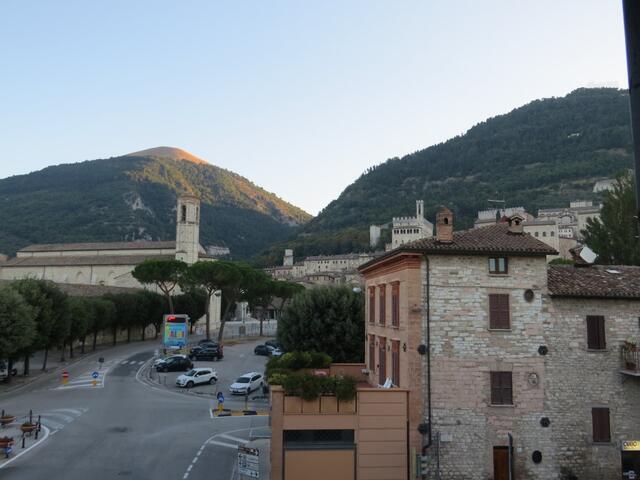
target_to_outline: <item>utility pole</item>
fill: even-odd
[[[627,58],[629,91],[631,120],[633,142],[635,173],[636,213],[636,218],[640,220],[640,0],[623,0],[623,11]]]

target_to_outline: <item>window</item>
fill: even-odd
[[[537,232],[533,232],[535,233],[535,237],[539,237],[539,232],[535,231]]]
[[[610,428],[610,421],[609,408],[592,408],[592,418],[593,440],[594,442],[607,443],[611,441]]]
[[[392,340],[392,353],[391,357],[392,361],[392,383],[396,386],[400,386],[400,340]]]
[[[489,294],[489,312],[490,322],[489,329],[506,330],[510,329],[510,319],[509,298],[509,294]]]
[[[554,237],[555,236],[555,232],[553,231],[551,231],[550,234],[551,237]]]
[[[375,372],[375,336],[370,334],[369,339],[369,370],[373,372],[374,370]]]
[[[369,287],[369,322],[374,324],[375,320],[375,287]]]
[[[386,298],[385,300],[386,292],[386,285],[379,285],[379,324],[385,325],[386,319]]]
[[[386,337],[378,337],[378,341],[379,343],[378,347],[379,351],[378,353],[379,357],[378,359],[379,363],[379,384],[384,384],[386,380]]]
[[[546,231],[543,231],[542,234],[543,237],[546,237]]]
[[[508,259],[505,257],[489,257],[489,273],[496,274],[504,274],[508,273]]]
[[[491,388],[491,405],[513,405],[512,392],[512,372],[490,372]]]
[[[398,327],[400,322],[400,316],[399,299],[400,301],[399,295],[400,287],[399,282],[394,282],[392,285],[392,326]]]
[[[587,339],[588,349],[598,350],[602,350],[606,348],[605,335],[604,316],[587,316],[586,320],[587,322]]]
[[[186,205],[182,205],[181,210],[181,220],[182,222],[186,222],[187,213],[187,209]]]

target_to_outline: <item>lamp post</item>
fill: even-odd
[[[636,0],[623,0],[623,10],[627,60],[630,104],[633,145],[635,164],[636,204],[636,219],[640,219],[640,1]]]

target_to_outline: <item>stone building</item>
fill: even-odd
[[[546,256],[557,253],[534,236],[525,234],[521,216],[492,226],[453,233],[453,214],[445,209],[437,215],[436,237],[407,244],[361,266],[367,299],[366,342],[365,352],[369,381],[409,390],[409,455],[412,459],[422,453],[432,479],[438,469],[442,479],[561,479],[566,472],[576,472],[580,479],[620,478],[620,442],[640,438],[640,422],[632,400],[638,396],[638,379],[631,378],[621,386],[619,343],[629,334],[637,334],[640,293],[640,268],[621,269],[620,278],[598,267],[547,267]],[[603,316],[610,346],[595,352],[585,346],[588,337],[602,338],[601,327],[586,327],[587,316]],[[604,431],[604,409],[611,410],[611,438],[606,442],[595,442],[591,436],[594,427]]]
[[[394,217],[392,221],[392,238],[391,245],[387,246],[387,250],[397,248],[403,244],[424,238],[431,238],[433,235],[433,224],[428,221],[424,216],[424,200],[416,200],[416,217]]]
[[[16,256],[0,263],[0,280],[9,280],[25,278],[34,278],[50,280],[61,284],[94,285],[116,287],[143,288],[131,273],[138,264],[147,259],[178,259],[190,264],[200,260],[214,260],[199,243],[200,202],[198,198],[192,195],[182,195],[177,199],[176,218],[176,241],[149,241],[127,242],[47,244],[30,245],[18,251]],[[213,319],[219,318],[220,304],[220,297],[212,296],[212,306]]]

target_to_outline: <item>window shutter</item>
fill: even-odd
[[[604,316],[587,316],[587,343],[589,349],[606,349]]]
[[[370,287],[369,290],[369,322],[374,324],[375,320],[375,287]]]
[[[608,408],[592,408],[593,442],[611,442],[610,429],[610,413]]]
[[[489,294],[489,301],[490,327],[492,329],[510,329],[510,319],[509,296],[508,294]]]
[[[491,404],[496,405],[513,405],[512,384],[512,372],[490,372],[491,390]]]
[[[498,372],[491,372],[490,376],[491,380],[491,404],[497,405],[502,404],[502,401],[500,385],[500,380]]]
[[[385,296],[386,292],[386,285],[382,284],[379,288],[379,323],[384,326],[386,322],[386,300]]]

